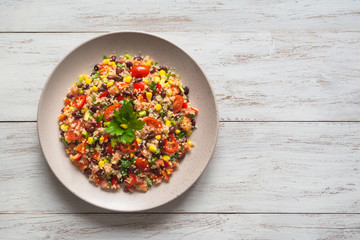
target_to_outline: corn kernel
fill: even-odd
[[[87,78],[85,81],[85,84],[91,84],[92,80],[91,78]]]
[[[159,73],[160,76],[165,75],[167,73],[163,70],[160,70]]]
[[[165,83],[164,86],[165,88],[169,88],[170,86],[170,84],[169,83]]]
[[[79,91],[80,94],[83,94],[83,90],[81,88]]]
[[[84,80],[88,79],[88,76],[85,74],[82,75],[82,76]]]
[[[174,84],[172,80],[170,80],[167,82],[171,85],[175,85]]]
[[[68,130],[69,126],[69,125],[62,124],[60,127],[62,131],[66,132]]]
[[[170,125],[171,127],[171,121],[167,120],[165,123],[165,125],[169,127]]]
[[[87,133],[87,131],[85,129],[83,132],[82,130],[82,135],[86,135]]]
[[[134,157],[134,153],[131,153],[130,156],[132,159]]]
[[[112,80],[108,82],[107,85],[109,87],[111,87],[114,83],[114,81]]]
[[[105,163],[106,162],[102,160],[98,162],[99,167],[102,168]]]
[[[190,147],[194,145],[191,140],[188,140],[187,143]]]
[[[180,134],[181,132],[181,130],[177,129],[175,131],[176,134]]]
[[[124,57],[128,59],[129,59],[133,58],[128,54],[124,54],[126,55]]]
[[[167,155],[164,155],[163,158],[164,161],[169,161],[170,159],[171,158]]]
[[[149,59],[145,64],[147,67],[150,67],[152,63]]]
[[[146,92],[146,97],[148,101],[151,101],[152,97],[153,94],[150,92]]]
[[[115,68],[116,67],[117,67],[115,62],[111,62],[110,64]]]
[[[120,127],[124,128],[122,129],[127,129],[128,128],[127,124],[120,124]]]
[[[155,83],[156,83],[160,82],[160,78],[158,77],[154,77],[154,79]]]
[[[87,141],[88,141],[89,144],[92,144],[94,142],[94,138],[92,137],[88,137]]]
[[[95,93],[96,92],[98,91],[98,87],[97,86],[93,86],[92,89]]]
[[[137,138],[136,140],[139,145],[141,143],[141,139]]]
[[[147,78],[143,78],[143,82],[148,85],[149,83],[149,79]]]
[[[102,75],[101,74],[100,78],[103,79],[107,78],[108,75],[106,74]]]
[[[157,135],[154,137],[158,140],[160,140],[161,139],[161,135]]]
[[[103,64],[109,64],[110,63],[110,59],[106,58],[108,59],[104,59],[103,62]]]
[[[102,135],[99,139],[99,142],[101,145],[104,141],[104,137]]]
[[[132,77],[130,76],[126,76],[124,80],[126,83],[130,83],[132,79]]]
[[[78,78],[79,81],[82,81],[84,79],[82,75],[81,74]]]
[[[169,96],[171,96],[173,93],[171,89],[168,89],[167,94]]]
[[[69,107],[68,109],[69,111],[73,111],[75,109],[73,107]]]
[[[85,107],[86,108],[82,108],[81,111],[83,113],[84,113],[89,109]]]
[[[155,106],[155,110],[158,111],[160,111],[162,107],[160,106],[162,105],[158,104]]]
[[[157,149],[156,148],[154,145],[150,145],[149,148],[150,151],[152,152],[156,152]]]
[[[192,130],[189,130],[187,133],[188,136],[190,136],[192,132]]]

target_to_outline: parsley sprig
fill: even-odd
[[[105,129],[105,132],[111,135],[116,137],[120,142],[124,144],[128,144],[132,143],[135,138],[136,138],[134,130],[140,130],[144,127],[144,122],[140,120],[137,120],[137,116],[132,107],[130,101],[121,100],[122,106],[119,110],[114,110],[113,119],[110,123]]]

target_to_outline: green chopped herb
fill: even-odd
[[[108,57],[107,56],[103,56],[103,59],[108,59]]]
[[[157,155],[161,153],[160,149],[157,149],[155,153],[153,154]]]
[[[101,71],[97,71],[96,73],[92,75],[92,79],[95,80],[93,79],[99,78],[100,72]]]
[[[121,63],[117,63],[117,66],[121,68],[123,68],[123,65]]]
[[[87,149],[90,149],[91,148],[90,145],[85,145],[86,150]]]
[[[155,160],[158,158],[153,157],[155,158],[153,158],[149,161],[149,165],[150,167],[154,165],[156,165]]]
[[[96,116],[94,117],[97,123],[98,122],[99,122],[103,120],[104,115],[102,114],[98,116]]]
[[[120,168],[121,175],[124,177],[128,175],[127,168],[124,168],[122,165]]]
[[[177,135],[178,138],[182,138],[185,137],[186,133],[184,132],[182,132]]]
[[[149,187],[153,185],[153,182],[151,178],[148,178],[147,181],[147,186],[149,186]]]
[[[173,161],[177,159],[179,155],[179,153],[176,153],[171,157],[170,161]]]
[[[177,123],[179,123],[183,120],[184,116],[182,116],[178,119]]]
[[[125,160],[121,160],[122,167],[127,168],[131,165],[132,165],[131,161]]]
[[[188,114],[187,116],[191,119],[192,119],[196,116],[193,114]]]
[[[162,111],[161,113],[160,111],[160,116],[163,118],[166,116],[168,111]]]
[[[154,65],[155,67],[158,63],[159,62],[155,61]]]
[[[118,141],[117,139],[112,138],[111,141],[111,146],[114,147],[117,145]]]
[[[63,143],[64,143],[67,148],[69,145],[65,140],[65,138],[63,138],[61,139]]]
[[[153,80],[149,87],[155,92],[157,91],[156,86],[156,84]]]
[[[92,98],[92,103],[95,103],[96,99],[97,98]]]
[[[134,173],[136,174],[134,175],[138,175],[142,173],[141,172],[139,169],[136,169]]]
[[[170,120],[172,125],[175,126],[177,124],[174,119],[171,118]]]

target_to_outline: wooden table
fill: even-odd
[[[0,153],[1,164],[0,239],[100,239],[113,238],[136,239],[152,238],[159,239],[360,239],[360,1],[291,1],[277,0],[260,2],[248,1],[141,1],[72,1],[66,0],[40,1],[0,1],[0,75],[2,90],[0,96]],[[37,107],[41,91],[47,78],[56,65],[69,51],[90,38],[107,32],[125,30],[138,30],[154,33],[177,44],[190,54],[206,72],[216,94],[220,115],[220,130],[216,150],[206,171],[192,188],[179,198],[161,207],[142,213],[115,213],[95,207],[79,199],[62,186],[47,165],[39,145],[36,122]]]

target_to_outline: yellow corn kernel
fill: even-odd
[[[82,81],[83,80],[83,76],[81,74],[78,78],[79,81]]]
[[[160,78],[158,77],[154,77],[154,79],[155,83],[156,83],[160,82]]]
[[[101,169],[105,163],[106,162],[102,160],[98,162],[98,165]]]
[[[148,85],[149,83],[149,79],[147,78],[143,78],[143,82]]]
[[[124,128],[122,129],[127,129],[128,128],[127,124],[120,124],[120,127]]]
[[[161,139],[161,135],[157,135],[154,137],[158,140],[160,140]]]
[[[96,86],[92,86],[92,90],[95,92],[99,91],[98,90],[98,87]]]
[[[169,88],[170,86],[170,84],[169,83],[165,83],[164,86],[165,88]]]
[[[187,133],[188,136],[190,136],[192,132],[192,130],[189,130]]]
[[[89,109],[85,107],[86,108],[82,108],[81,111],[83,113],[84,113]]]
[[[170,125],[171,127],[171,121],[167,120],[165,123],[165,125],[169,127]]]
[[[107,85],[109,87],[111,87],[114,83],[114,81],[112,80],[108,82]]]
[[[87,131],[85,129],[83,132],[82,130],[82,135],[86,135],[87,133]]]
[[[101,145],[104,141],[104,137],[102,135],[99,139],[99,142]]]
[[[92,137],[88,137],[87,141],[88,141],[89,144],[92,144],[94,142],[94,138]]]
[[[181,130],[177,129],[175,131],[176,134],[180,134],[181,132]]]
[[[108,75],[106,74],[102,75],[101,74],[100,78],[103,79],[107,78]]]
[[[150,92],[146,92],[146,97],[148,101],[151,101],[152,97],[153,94]]]
[[[174,84],[172,80],[170,80],[167,82],[171,85],[175,85]]]
[[[83,94],[83,90],[81,88],[79,91],[80,94]]]
[[[68,109],[69,111],[73,111],[75,109],[73,107],[69,107]]]
[[[68,130],[69,126],[69,125],[62,124],[60,127],[61,130],[65,132]]]
[[[137,138],[136,140],[139,145],[141,143],[141,139]]]
[[[160,70],[159,73],[160,76],[165,75],[167,73],[163,70]]]
[[[130,156],[132,159],[134,157],[134,153],[131,153]]]
[[[104,59],[103,62],[103,64],[109,64],[110,63],[110,59]]]
[[[128,54],[124,54],[126,55],[124,57],[128,59],[129,59],[133,58]]]
[[[116,63],[114,62],[109,63],[114,67],[116,67]]]
[[[190,140],[188,140],[187,143],[190,147],[194,145],[192,141]]]
[[[172,90],[170,89],[167,90],[167,95],[170,96],[173,94]]]
[[[158,104],[155,106],[155,110],[158,111],[160,111],[162,107],[160,106],[162,105]]]
[[[169,161],[170,159],[171,158],[167,155],[164,155],[163,158],[164,161]]]
[[[83,74],[82,77],[84,80],[88,79],[88,76],[85,74]]]
[[[154,145],[150,145],[149,148],[150,151],[152,152],[156,152],[157,149],[156,148]]]
[[[152,63],[149,59],[145,64],[147,67],[150,67]]]
[[[87,78],[85,81],[85,84],[91,84],[92,80],[91,78]]]
[[[130,83],[132,79],[132,77],[130,76],[126,76],[124,79],[124,80],[126,83]]]

